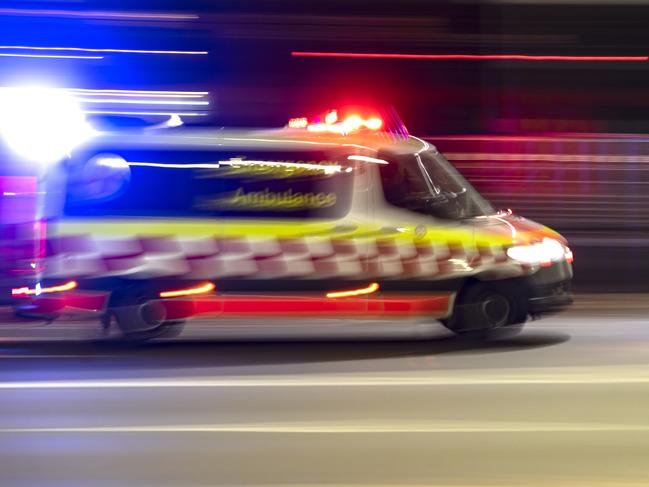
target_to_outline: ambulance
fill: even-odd
[[[18,307],[55,317],[78,311],[95,316],[106,329],[117,329],[126,338],[145,339],[178,335],[187,319],[199,318],[240,327],[292,322],[298,327],[317,327],[332,323],[441,323],[456,334],[482,337],[497,329],[518,330],[529,317],[558,310],[571,303],[572,254],[565,239],[553,230],[507,211],[495,209],[466,181],[431,143],[408,134],[404,127],[387,127],[375,112],[344,113],[333,110],[315,119],[293,118],[285,128],[270,130],[199,129],[186,127],[97,132],[76,147],[61,162],[48,168],[50,217],[41,219],[47,230],[38,287],[20,286],[11,291]]]

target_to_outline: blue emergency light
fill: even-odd
[[[59,161],[67,155],[76,147],[92,136],[94,132],[86,120],[84,113],[74,96],[62,89],[35,87],[0,87],[0,134],[9,148],[20,158],[41,164],[49,164]]]

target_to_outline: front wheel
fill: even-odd
[[[476,336],[480,338],[485,338],[495,330],[504,331],[511,331],[512,336],[522,329],[522,325],[527,317],[527,310],[521,297],[514,286],[507,286],[497,283],[479,283],[471,284],[460,292],[453,316],[444,323],[450,330],[460,335]]]

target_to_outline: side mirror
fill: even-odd
[[[432,195],[426,198],[425,206],[428,213],[439,218],[446,219],[457,219],[462,217],[462,209],[458,198],[459,194],[448,192],[442,192],[437,195]]]

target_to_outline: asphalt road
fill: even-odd
[[[440,329],[429,340],[278,342],[237,343],[198,338],[211,333],[208,324],[195,324],[185,339],[138,346],[74,341],[80,325],[64,324],[49,328],[26,324],[19,332],[5,324],[0,330],[0,433],[0,486],[59,486],[328,485],[445,485],[514,486],[647,485],[649,481],[649,305],[643,296],[582,296],[570,312],[533,322],[517,337],[480,344],[451,339]]]

